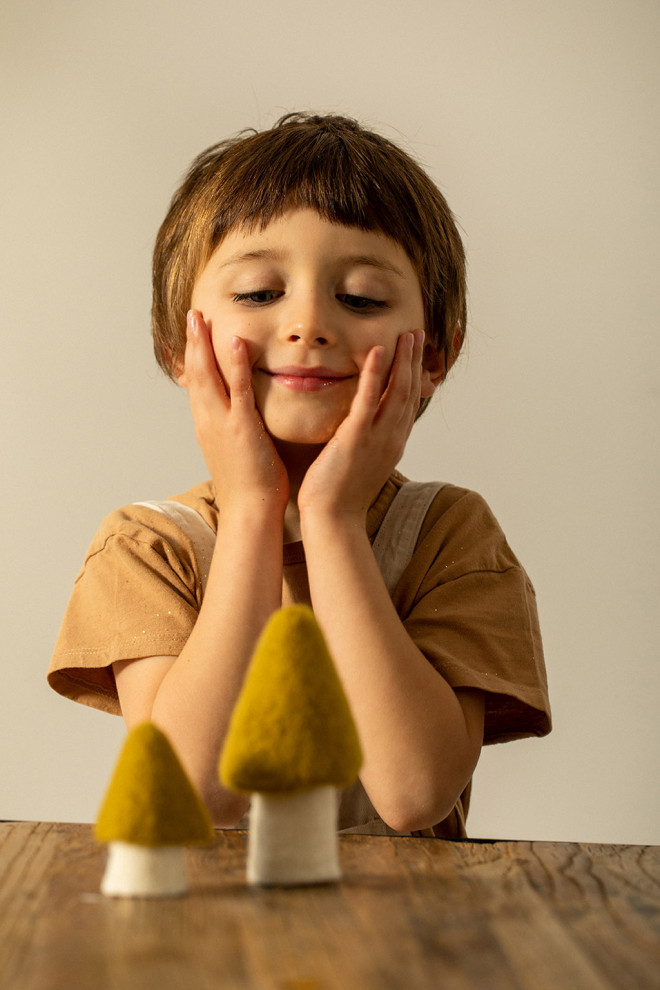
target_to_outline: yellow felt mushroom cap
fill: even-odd
[[[231,719],[220,762],[220,779],[225,786],[242,793],[260,792],[265,794],[290,793],[328,785],[344,787],[355,781],[362,759],[358,735],[345,695],[322,633],[311,609],[306,606],[295,605],[283,608],[274,613],[259,639]]]
[[[212,825],[206,808],[186,774],[178,758],[164,733],[151,723],[145,722],[131,730],[125,741],[99,813],[95,829],[96,838],[101,842],[119,841],[150,847],[210,842],[213,837]]]

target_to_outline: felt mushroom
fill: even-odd
[[[269,885],[293,885],[334,881],[340,878],[337,832],[338,789],[348,786],[356,779],[362,758],[357,732],[345,695],[321,631],[310,608],[296,604],[275,611],[259,639],[231,719],[220,761],[221,783],[239,793],[251,794],[247,878],[250,883]]]
[[[99,842],[109,843],[107,864],[101,886],[102,894],[119,897],[164,897],[182,895],[188,888],[184,854],[184,845],[210,842],[214,835],[207,810],[188,777],[166,736],[153,723],[145,722],[131,730],[125,741],[98,816],[94,834]]]

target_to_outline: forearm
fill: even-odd
[[[152,719],[168,734],[191,777],[203,794],[217,824],[233,824],[248,803],[224,790],[218,781],[218,759],[233,708],[258,637],[272,612],[281,605],[282,573],[282,520],[264,512],[259,518],[253,513],[221,513],[216,545],[203,604],[196,624],[185,647],[163,679],[153,700]]]
[[[480,746],[455,692],[424,657],[408,635],[393,606],[378,569],[363,523],[351,517],[333,518],[307,514],[302,524],[313,606],[345,688],[365,752],[361,780],[380,816],[392,827],[406,831],[429,826],[447,816],[473,772]]]

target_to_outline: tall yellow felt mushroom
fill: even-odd
[[[247,876],[250,883],[291,885],[332,881],[340,877],[337,834],[337,789],[348,786],[356,779],[362,758],[356,728],[345,695],[322,634],[310,608],[296,605],[282,608],[271,617],[258,642],[232,716],[220,762],[220,778],[224,785],[240,793],[252,794]]]
[[[207,810],[186,774],[168,739],[155,725],[147,722],[135,727],[126,738],[98,816],[95,831],[97,841],[109,843],[108,859],[100,890],[108,896],[129,897],[162,897],[182,895],[187,890],[184,845],[211,842],[213,831]]]

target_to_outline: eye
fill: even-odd
[[[357,295],[343,293],[337,295],[337,299],[349,308],[358,311],[369,311],[386,307],[387,303],[385,301]]]
[[[233,296],[233,301],[238,303],[242,302],[256,306],[263,306],[273,301],[281,296],[282,292],[275,290],[269,290],[265,289],[250,292],[238,293]]]

